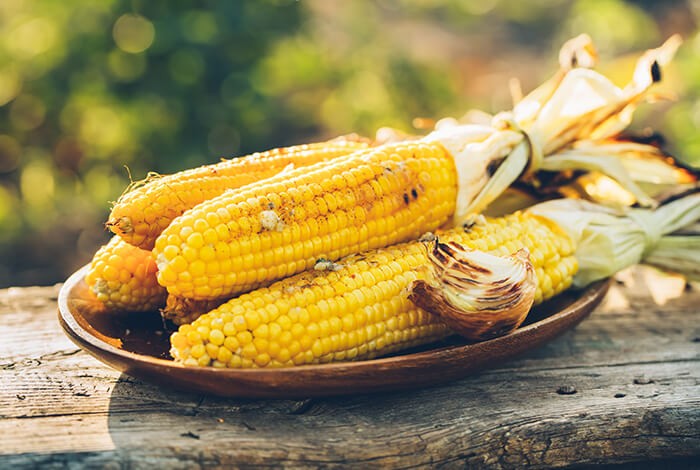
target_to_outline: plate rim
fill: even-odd
[[[443,346],[423,351],[364,360],[274,368],[239,369],[197,368],[189,367],[174,361],[117,348],[92,334],[81,326],[69,306],[70,294],[83,280],[91,264],[86,264],[71,275],[60,288],[58,298],[58,312],[59,322],[66,335],[81,348],[109,366],[128,374],[126,369],[106,360],[102,354],[98,354],[91,348],[116,357],[122,362],[129,363],[136,368],[144,367],[148,368],[161,367],[186,371],[196,375],[204,374],[222,378],[247,380],[251,379],[264,381],[265,377],[276,378],[292,373],[298,376],[302,373],[319,372],[325,376],[330,372],[349,373],[371,367],[382,369],[396,365],[410,368],[406,363],[411,361],[418,362],[437,353],[456,355],[463,355],[476,345],[482,348],[488,348],[519,336],[532,334],[538,330],[582,310],[589,310],[584,313],[579,313],[575,323],[561,332],[571,329],[593,311],[605,296],[611,283],[611,278],[598,281],[583,289],[575,300],[562,309],[540,320],[522,327],[506,335],[476,343]],[[248,396],[282,396],[279,394],[269,395],[256,393]],[[158,383],[164,381],[154,378]],[[244,396],[239,394],[225,396]],[[319,394],[323,396],[332,394]]]

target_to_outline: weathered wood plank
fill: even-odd
[[[408,392],[297,401],[227,400],[167,390],[120,375],[76,348],[61,332],[56,319],[56,287],[0,290],[0,467],[61,468],[65,465],[188,468],[200,466],[263,466],[283,464],[294,467],[340,466],[435,467],[554,467],[700,456],[700,312],[700,290],[683,291],[683,285],[637,267],[621,276],[626,284],[615,286],[604,305],[575,330],[523,357],[476,376],[442,386]],[[576,393],[568,395],[556,393],[563,386],[575,387]],[[651,288],[668,281],[662,297]]]

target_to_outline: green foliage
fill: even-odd
[[[607,65],[623,81],[632,71],[623,54],[659,44],[664,36],[679,29],[688,39],[669,75],[670,88],[680,96],[679,102],[660,115],[642,112],[639,127],[650,124],[666,133],[675,152],[700,165],[700,67],[697,58],[700,46],[691,4],[681,1],[667,2],[607,0],[583,1],[549,0],[514,2],[503,0],[340,1],[332,0],[141,1],[137,0],[2,0],[0,8],[0,286],[57,282],[91,257],[97,246],[110,237],[101,227],[110,206],[128,184],[130,175],[139,180],[149,171],[167,173],[234,155],[351,132],[372,136],[377,128],[387,125],[410,131],[413,117],[436,118],[461,115],[473,106],[493,113],[509,106],[508,79],[519,76],[525,92],[553,72],[560,41],[582,32],[590,32],[605,59],[622,54],[624,59]]]

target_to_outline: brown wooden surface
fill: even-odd
[[[613,286],[603,305],[578,327],[546,345],[519,358],[472,377],[436,387],[401,392],[294,401],[225,399],[176,392],[135,380],[114,371],[80,350],[62,333],[56,318],[57,287],[0,289],[0,468],[103,468],[169,468],[281,466],[296,467],[487,467],[491,468],[558,467],[597,464],[627,464],[622,468],[692,468],[700,453],[700,285],[687,289],[678,278],[660,276],[648,268],[635,268],[618,276],[622,283]]]

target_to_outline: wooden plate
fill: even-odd
[[[123,372],[139,379],[185,390],[230,397],[283,398],[297,398],[375,392],[428,386],[464,377],[486,367],[519,355],[544,343],[576,325],[599,304],[608,289],[609,281],[601,281],[581,291],[569,291],[533,310],[524,325],[511,334],[480,343],[469,344],[457,337],[416,350],[374,360],[305,366],[293,368],[245,370],[183,367],[168,358],[169,336],[157,312],[130,314],[106,314],[90,292],[84,280],[88,267],[86,266],[73,274],[62,287],[58,298],[60,324],[74,342],[101,361]]]

